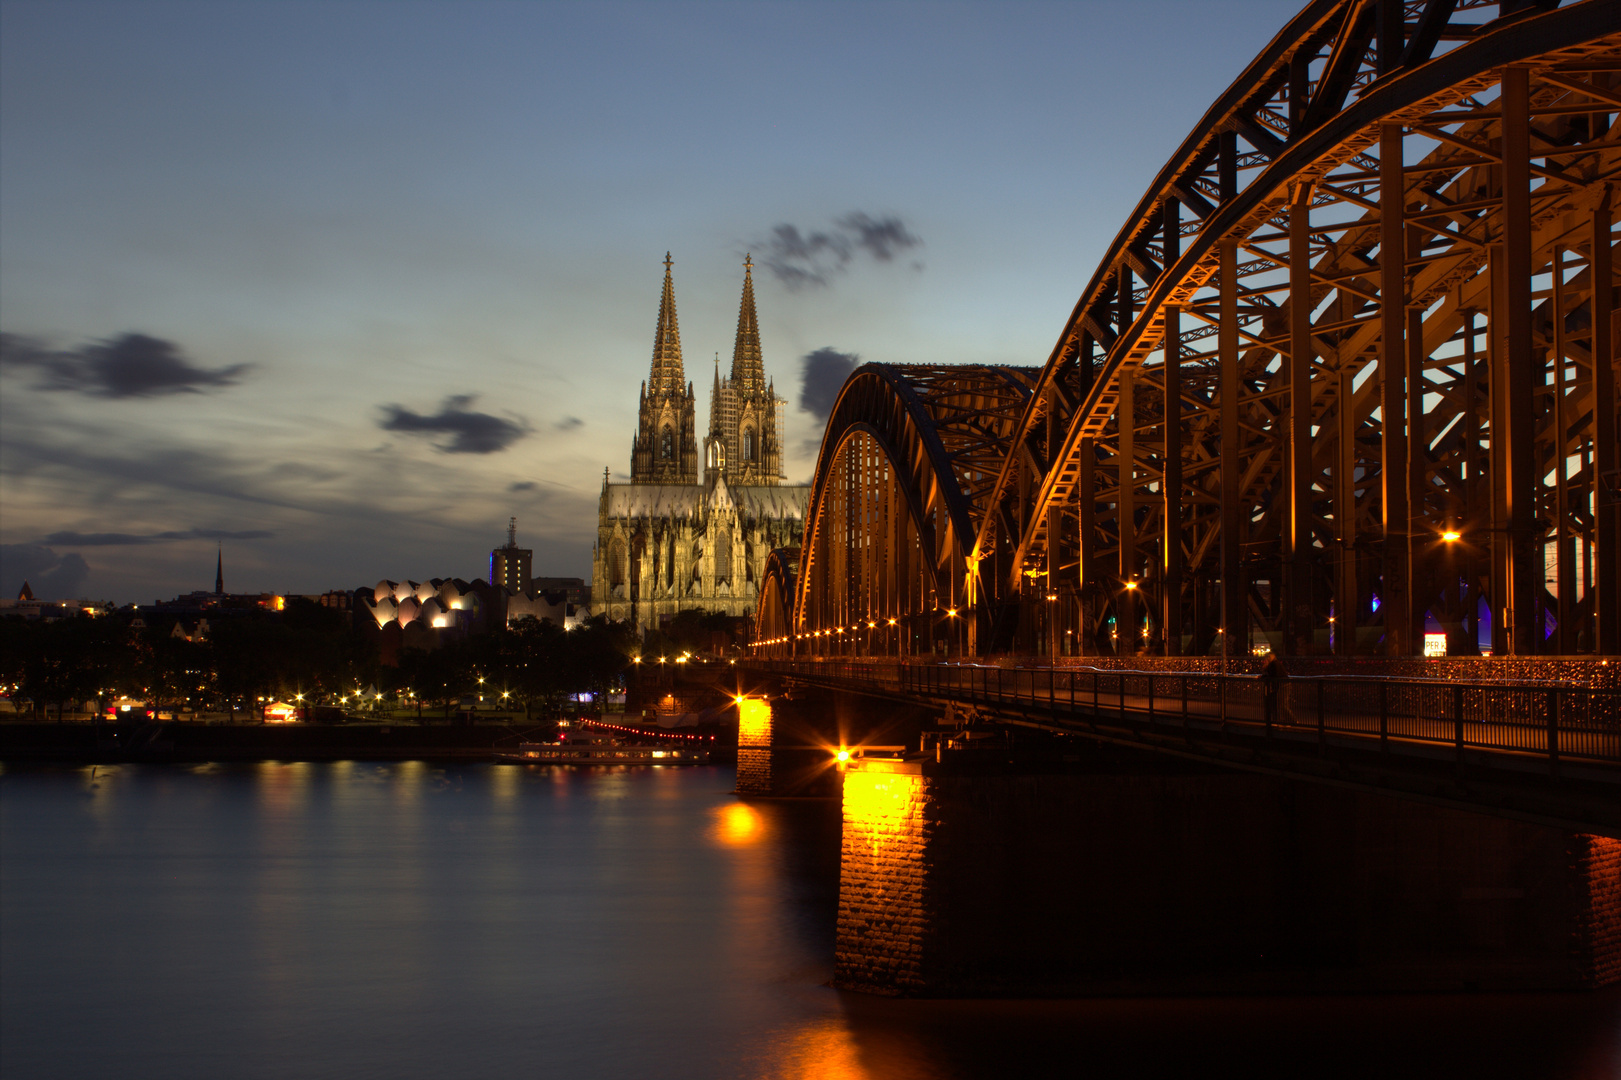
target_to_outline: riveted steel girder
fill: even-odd
[[[1607,0],[1548,5],[1329,0],[1308,5],[1212,106],[1127,220],[1069,319],[1019,421],[967,557],[965,593],[994,616],[979,651],[1056,651],[1060,624],[1082,652],[1247,650],[1256,642],[1294,652],[1413,654],[1438,626],[1452,652],[1470,652],[1488,617],[1494,652],[1621,652],[1616,433],[1614,187],[1621,182],[1621,4]]]
[[[869,363],[849,378],[831,412],[813,483],[796,582],[792,635],[796,653],[818,655],[876,651],[897,654],[934,651],[941,644],[960,652],[974,633],[962,625],[960,588],[967,549],[1007,449],[1009,437],[1027,403],[1034,370],[983,366],[896,366]]]

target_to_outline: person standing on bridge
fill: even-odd
[[[1268,723],[1294,723],[1289,698],[1289,676],[1280,658],[1275,651],[1267,651],[1261,673],[1265,691],[1265,718]]]

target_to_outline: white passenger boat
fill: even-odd
[[[515,763],[565,765],[634,765],[647,766],[708,764],[711,752],[683,747],[623,743],[617,740],[601,741],[531,742],[520,743],[516,750],[497,751],[497,761]]]

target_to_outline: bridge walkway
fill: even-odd
[[[1009,724],[1110,741],[1241,768],[1383,791],[1604,835],[1621,836],[1621,690],[1570,685],[1481,683],[1364,677],[1298,677],[1280,683],[1280,707],[1269,707],[1266,680],[1239,674],[873,661],[777,661],[745,661],[747,668],[824,687],[915,702],[922,699],[954,712],[965,721]]]

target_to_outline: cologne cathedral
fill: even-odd
[[[696,609],[739,616],[752,614],[767,557],[774,548],[798,545],[810,488],[782,483],[782,405],[764,371],[752,281],[752,262],[747,260],[730,376],[722,379],[717,361],[706,434],[700,444],[695,432],[696,396],[684,373],[670,259],[667,255],[649,379],[641,388],[638,428],[632,444],[630,483],[611,483],[605,470],[593,567],[593,609],[613,620],[631,620],[642,633],[683,610]]]

